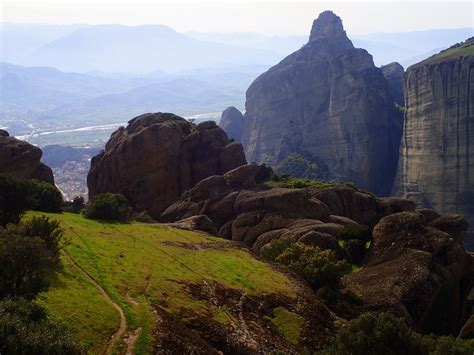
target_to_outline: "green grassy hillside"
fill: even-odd
[[[242,296],[255,297],[272,294],[288,300],[297,299],[288,276],[274,270],[267,264],[253,258],[247,250],[236,247],[227,241],[184,230],[179,230],[159,225],[102,223],[88,220],[78,214],[45,214],[60,221],[69,243],[62,255],[64,267],[54,280],[49,291],[40,295],[39,302],[46,307],[52,317],[71,328],[76,338],[91,353],[100,353],[108,348],[120,353],[132,348],[137,353],[150,353],[158,335],[157,309],[188,326],[206,322],[211,326],[232,327],[239,322],[227,306],[218,301],[211,302],[198,294],[208,292],[210,299],[219,299],[219,292],[226,290],[226,297],[232,300],[232,290],[243,290]],[[278,308],[278,323],[269,319],[269,324],[274,324],[284,340],[291,335],[291,342],[298,338],[300,321],[287,324],[281,315],[289,314],[290,319],[300,319],[294,313]],[[121,320],[118,309],[124,310],[124,334],[117,335],[115,340],[110,340],[110,336],[120,331]],[[30,212],[27,216],[43,214]]]
[[[469,40],[444,50],[420,63],[419,64],[431,63],[435,63],[444,60],[448,59],[461,57],[466,56],[474,56],[474,39],[469,39]]]

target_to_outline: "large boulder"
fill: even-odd
[[[246,94],[246,111],[242,141],[248,162],[265,163],[271,166],[283,165],[294,156],[303,156],[308,165],[316,166],[330,180],[354,182],[363,189],[380,194],[389,194],[396,170],[402,125],[402,115],[396,110],[388,82],[381,70],[374,65],[371,55],[363,49],[355,48],[345,33],[341,19],[330,11],[325,11],[314,21],[308,43],[259,76],[249,87]]]
[[[8,132],[1,130],[0,133],[0,174],[2,174],[19,178],[33,179],[37,179],[54,185],[54,178],[52,170],[40,161],[41,159],[42,153],[41,149],[30,144],[24,141],[19,140],[13,137],[9,136]]]
[[[393,200],[397,203],[390,203],[346,184],[336,184],[331,187],[320,189],[311,188],[293,189],[275,187],[261,182],[269,176],[272,170],[263,165],[248,164],[239,167],[224,174],[211,176],[199,182],[192,188],[184,193],[180,199],[166,209],[160,217],[161,222],[171,223],[195,216],[206,215],[215,225],[218,235],[224,238],[243,242],[257,252],[268,243],[278,238],[289,238],[326,249],[340,250],[337,239],[347,225],[370,224],[376,223],[381,211],[387,212],[398,208],[386,207],[404,205],[399,199]]]
[[[198,182],[209,176],[224,173],[246,163],[241,145],[231,142],[223,130],[211,121],[202,123],[195,126],[184,119],[171,113],[152,113],[139,116],[131,120],[126,128],[122,127],[113,133],[103,152],[92,159],[90,172],[87,178],[90,198],[97,194],[105,192],[123,193],[136,211],[147,211],[153,218],[158,218],[169,205],[178,200],[182,193],[192,187]]]
[[[459,328],[463,319],[462,306],[465,295],[469,289],[470,257],[466,252],[458,235],[462,226],[466,227],[463,222],[455,219],[445,219],[445,223],[440,222],[440,226],[450,226],[443,231],[434,227],[433,222],[427,223],[423,214],[415,211],[409,211],[392,214],[382,218],[373,230],[372,244],[362,270],[343,277],[344,284],[357,290],[370,309],[390,311],[407,319],[412,326],[422,332],[455,333]]]

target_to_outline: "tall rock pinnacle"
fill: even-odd
[[[325,38],[346,37],[346,33],[344,30],[341,19],[331,11],[326,11],[321,13],[317,19],[313,23],[310,35],[309,42],[317,39]]]
[[[246,111],[242,141],[248,161],[267,164],[274,167],[283,166],[294,166],[295,159],[304,163],[308,167],[317,167],[317,178],[355,182],[361,188],[383,195],[390,193],[396,168],[401,131],[401,120],[395,109],[388,83],[380,69],[375,67],[371,55],[364,50],[355,48],[345,32],[340,18],[330,11],[325,11],[314,21],[309,42],[304,46],[258,77],[246,92]],[[290,174],[299,174],[296,170]]]

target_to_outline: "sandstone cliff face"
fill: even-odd
[[[47,182],[54,185],[54,177],[51,169],[40,161],[42,154],[41,149],[28,143],[9,136],[7,132],[3,130],[0,130],[0,174],[3,174],[20,178],[35,179]]]
[[[396,193],[414,200],[421,205],[433,208],[442,213],[457,213],[464,214],[470,223],[474,226],[474,62],[474,40],[470,39],[463,47],[452,49],[409,68],[405,77],[406,115],[400,153]],[[474,244],[469,240],[467,244]]]
[[[396,62],[393,62],[380,68],[388,82],[391,94],[394,100],[398,105],[403,107],[405,105],[404,98],[403,86],[404,70],[403,66]]]
[[[220,174],[246,163],[241,144],[231,142],[223,130],[213,122],[204,122],[196,126],[192,125],[183,118],[169,113],[143,114],[131,120],[126,128],[121,127],[113,133],[103,152],[92,159],[88,180],[89,197],[105,192],[118,192],[123,194],[137,211],[147,211],[153,217],[157,218],[165,208],[178,199],[182,193],[199,181],[211,175]]]
[[[222,112],[221,119],[218,125],[228,134],[229,138],[233,139],[238,142],[241,142],[241,137],[245,118],[242,114],[237,108],[233,107],[229,107]]]
[[[310,158],[324,170],[329,170],[329,179],[354,181],[359,187],[381,194],[388,194],[392,185],[398,157],[399,141],[401,134],[401,123],[396,114],[387,81],[380,69],[375,67],[371,56],[364,49],[355,49],[346,35],[339,17],[328,11],[321,14],[314,23],[309,41],[306,45],[257,78],[247,90],[246,99],[246,119],[242,140],[248,161],[273,165],[283,161],[291,154],[298,153]]]

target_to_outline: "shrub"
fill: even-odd
[[[49,284],[49,276],[60,266],[59,252],[62,246],[62,232],[57,221],[51,221],[46,217],[35,218],[17,225],[10,224],[5,228],[0,228],[0,270],[0,297],[17,297],[34,298],[38,292],[46,290]]]
[[[275,171],[280,174],[287,174],[291,176],[296,178],[311,179],[321,179],[327,178],[328,174],[328,170],[323,164],[318,164],[308,157],[304,155],[295,153],[289,156],[284,160],[275,166]]]
[[[366,313],[351,322],[337,334],[335,341],[330,348],[326,350],[326,354],[351,354],[355,355],[386,354],[417,354],[416,347],[412,341],[412,332],[403,319],[397,318],[391,314],[387,313]]]
[[[83,210],[85,206],[85,202],[84,197],[80,196],[77,196],[71,201],[64,202],[62,210],[64,211],[64,212],[79,213]]]
[[[338,290],[340,278],[351,271],[350,265],[345,261],[337,260],[335,253],[331,250],[321,250],[318,248],[297,242],[292,244],[276,257],[275,261],[287,266],[291,270],[299,275],[309,283],[313,289],[317,289],[323,287],[327,287]]]
[[[345,225],[343,231],[338,234],[337,239],[344,241],[340,244],[344,251],[344,255],[347,260],[352,264],[360,265],[363,261],[366,254],[367,248],[367,244],[371,239],[371,230],[368,226],[364,225]]]
[[[351,224],[352,225],[345,225],[343,230],[337,235],[338,239],[346,240],[355,239],[360,240],[366,242],[370,240],[371,240],[371,231],[369,227],[365,225],[361,225],[359,224],[355,225]]]
[[[366,313],[351,321],[346,327],[340,330],[331,346],[322,353],[325,354],[333,354],[372,355],[385,354],[389,355],[402,354],[436,354],[440,355],[453,354],[471,354],[474,350],[474,341],[457,339],[450,337],[444,337],[426,336],[418,334],[408,327],[404,319],[396,317],[389,313]]]
[[[126,198],[120,194],[108,193],[103,193],[95,196],[90,200],[86,206],[84,213],[86,217],[90,219],[109,220],[127,221],[130,216],[131,210],[128,205]]]
[[[18,223],[25,210],[31,209],[48,212],[60,212],[62,204],[62,196],[59,190],[54,186],[50,184],[36,180],[30,180],[20,179],[0,175],[0,226],[5,226],[9,223]]]
[[[289,246],[295,242],[293,238],[289,237],[284,237],[286,238],[281,238],[273,241],[263,246],[260,251],[260,255],[267,260],[272,261],[276,261],[276,258],[286,250]]]
[[[22,299],[4,299],[0,301],[0,353],[5,355],[10,354],[36,354],[40,355],[53,354],[69,354],[73,355],[82,353],[80,346],[72,340],[70,333],[64,328],[48,320],[45,310],[41,307],[33,302]]]
[[[324,181],[307,179],[303,178],[293,178],[288,175],[281,175],[273,174],[270,179],[267,183],[268,184],[275,187],[288,188],[294,188],[298,189],[305,188],[311,188],[320,189],[333,186],[333,184]]]
[[[145,211],[141,211],[143,212],[138,212],[132,213],[131,219],[137,222],[144,223],[156,223],[156,221]]]
[[[317,290],[316,294],[321,301],[335,313],[340,316],[346,319],[352,319],[358,316],[363,312],[364,306],[361,296],[349,289],[345,288],[340,288],[336,289],[328,287],[323,287]]]
[[[61,212],[63,201],[61,192],[54,186],[48,183],[36,180],[30,180],[29,182],[34,203],[33,204],[32,209],[40,211],[49,212]]]
[[[0,226],[5,226],[9,223],[18,223],[25,210],[30,209],[33,205],[33,201],[28,184],[25,183],[25,180],[21,180],[6,176],[0,175]]]

